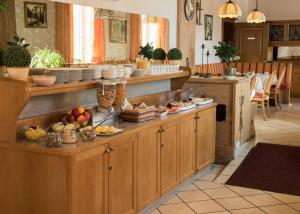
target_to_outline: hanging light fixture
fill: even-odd
[[[228,2],[222,5],[219,9],[218,14],[220,18],[236,18],[241,16],[242,15],[242,11],[239,5],[234,2],[231,0],[228,1]]]
[[[256,7],[253,11],[252,10],[249,14],[247,18],[247,22],[250,23],[262,23],[266,22],[266,17],[264,13],[258,10],[258,0],[256,0]]]

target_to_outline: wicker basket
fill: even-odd
[[[142,122],[150,120],[155,119],[155,107],[148,107],[148,108],[141,110],[142,109],[136,110],[126,110],[120,114],[120,118],[121,118],[126,121],[133,122]]]

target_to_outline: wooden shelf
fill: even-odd
[[[30,96],[34,97],[35,96],[40,96],[56,94],[69,93],[82,90],[93,89],[97,87],[97,81],[86,81],[82,82],[72,83],[57,85],[47,87],[43,87],[33,86],[29,89],[31,89]],[[177,73],[148,76],[140,77],[135,77],[127,79],[127,81],[128,85],[145,83],[150,82],[161,81],[159,80],[173,79],[189,77],[192,74],[188,71],[183,71]]]

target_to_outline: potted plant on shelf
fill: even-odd
[[[52,68],[59,68],[64,65],[64,59],[60,53],[56,51],[46,48],[42,49],[39,49],[34,52],[31,62],[30,67],[33,68],[41,69]]]
[[[159,48],[158,48],[154,50],[152,54],[152,60],[151,62],[155,64],[164,64],[164,62],[166,58],[166,56],[167,56],[165,51],[163,50],[165,49]]]
[[[220,41],[218,46],[214,46],[214,48],[216,52],[215,56],[218,56],[222,62],[223,62],[224,66],[225,79],[235,79],[236,77],[236,68],[231,68],[230,63],[230,62],[234,61],[235,58],[239,52],[239,49],[235,47],[234,47],[229,43],[221,42]]]
[[[140,48],[140,52],[138,53],[142,58],[146,58],[146,59],[150,60],[152,59],[152,55],[154,48],[152,44],[153,43],[148,43],[143,47],[142,45]]]
[[[172,50],[171,48],[167,54],[167,56],[169,64],[181,65],[179,64],[181,64],[182,56],[182,52],[177,48],[173,48]]]
[[[29,71],[29,67],[31,60],[31,55],[27,48],[30,45],[26,43],[25,39],[20,37],[17,35],[15,35],[12,42],[7,42],[8,47],[7,47],[3,50],[3,54],[2,57],[3,65],[7,67],[6,68],[8,75],[9,78],[18,80],[27,81]]]

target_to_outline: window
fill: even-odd
[[[94,8],[77,5],[73,5],[73,9],[74,31],[74,59],[75,63],[88,63],[92,62],[93,54],[94,29]]]
[[[158,34],[158,28],[159,26],[157,18],[155,17],[143,15],[142,18],[142,45],[144,46],[148,43],[152,43],[154,47],[155,48],[159,47]]]

